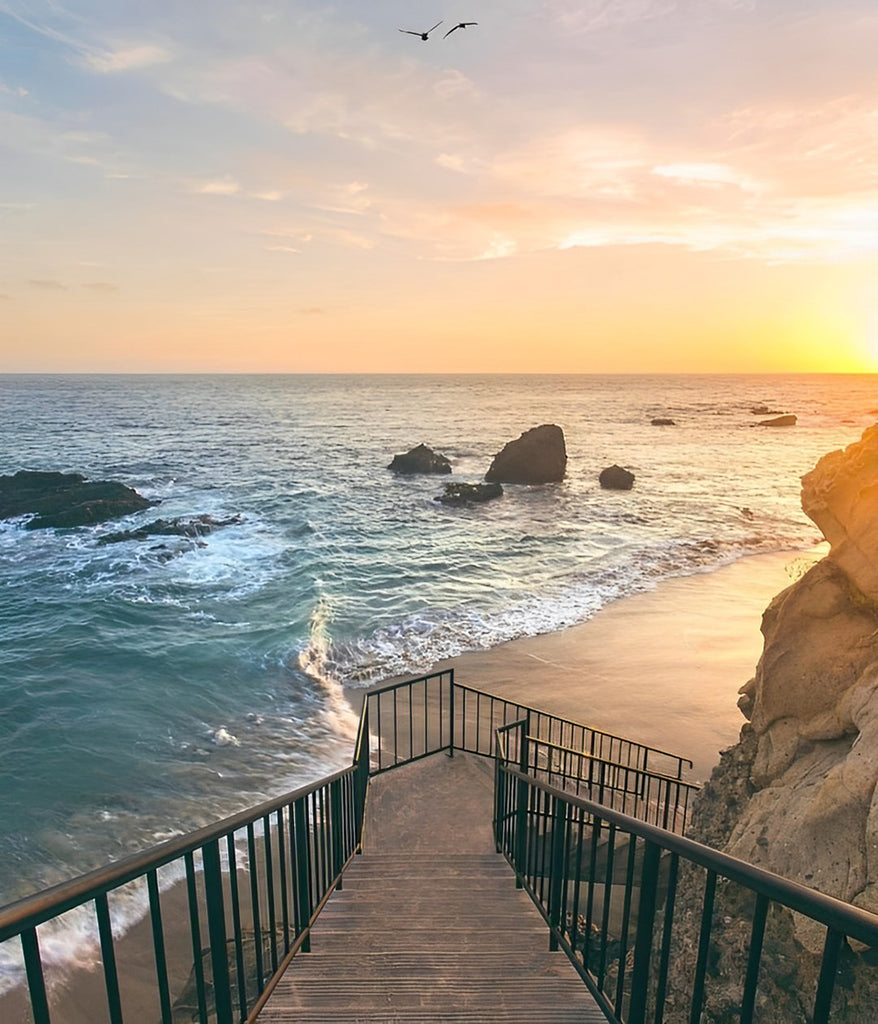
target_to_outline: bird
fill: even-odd
[[[441,20],[425,32],[420,32],[409,30],[399,29],[400,32],[407,34],[412,34],[418,36],[423,40],[426,41],[430,32],[434,31],[438,26],[442,24]]]
[[[465,23],[463,22],[458,24],[444,34],[443,38],[447,38],[447,36],[457,29],[461,29],[465,28],[469,26],[477,25],[479,23],[473,22],[469,22]]]

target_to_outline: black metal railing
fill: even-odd
[[[369,706],[372,725],[372,773],[376,774],[438,752],[460,750],[485,756],[493,756],[496,728],[523,719],[528,721],[528,735],[543,742],[579,752],[582,757],[626,767],[636,771],[680,779],[693,762],[675,754],[482,691],[456,683],[451,669],[369,690],[364,695],[364,703]]]
[[[65,998],[61,991],[53,999],[52,968],[45,964],[41,946],[48,946],[72,913],[77,916],[81,931],[90,932],[103,973],[104,1009],[94,1006],[94,1018],[120,1024],[124,1021],[154,1020],[173,1024],[184,1006],[199,1023],[231,1024],[254,1015],[296,951],[308,951],[310,927],[334,888],[341,886],[344,867],[359,849],[368,779],[368,711],[364,710],[353,765],[313,784],[271,800],[222,821],[14,903],[0,910],[0,943],[19,941],[33,1024],[51,1024],[56,1001]],[[113,929],[120,905],[138,899],[145,901],[155,983],[147,997],[141,979],[135,996],[130,979],[117,966],[118,939]],[[168,953],[182,944],[190,950],[182,968]]]
[[[868,1020],[875,1007],[869,1003],[859,1016],[848,1017],[845,1008],[858,971],[870,971],[878,945],[878,916],[650,824],[546,784],[498,757],[495,762],[501,803],[498,809],[497,844],[549,924],[551,948],[563,948],[610,1020],[622,1024],[674,1021],[698,1024],[707,1005],[714,1020],[826,1024],[831,1020]],[[822,932],[822,952],[811,954],[796,938],[796,927]]]
[[[699,789],[697,785],[677,778],[622,765],[528,735],[526,718],[497,728],[494,755],[497,762],[512,765],[553,787],[585,798],[628,815],[681,834],[685,831],[691,794]],[[502,790],[505,780],[495,773],[495,831],[498,825],[504,800]]]

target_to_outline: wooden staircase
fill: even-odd
[[[548,929],[529,898],[515,887],[513,875],[505,861],[497,854],[395,854],[367,854],[358,858],[345,875],[344,890],[334,893],[312,931],[311,953],[296,956],[259,1018],[260,1024],[318,1024],[464,1022],[503,1024],[560,1024],[606,1021],[563,952],[548,952]]]
[[[490,828],[492,779],[486,765],[478,758],[439,755],[373,779],[367,820],[367,847],[345,872],[343,890],[334,892],[311,931],[311,952],[297,954],[258,1018],[259,1024],[440,1024],[606,1024],[606,1019],[563,952],[549,952],[549,930],[527,894],[515,888],[514,875],[504,859],[494,852]]]

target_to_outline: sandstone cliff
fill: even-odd
[[[868,428],[859,442],[825,456],[802,480],[802,507],[831,544],[828,555],[772,601],[763,617],[764,649],[753,678],[743,688],[739,705],[747,719],[738,744],[725,753],[696,803],[691,835],[732,855],[878,913],[878,515],[878,426]],[[759,985],[764,998],[789,999],[789,1018],[806,1020],[807,1007],[795,1004],[796,992],[812,975],[825,932],[798,918],[790,919],[782,973],[771,969]],[[872,952],[850,951],[848,984],[844,986],[845,1021],[873,1021],[878,995]],[[704,1020],[724,1021],[736,998],[731,989],[709,1007]],[[739,939],[727,928],[725,951],[731,956]]]

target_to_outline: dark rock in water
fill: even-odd
[[[656,426],[676,426],[674,419],[658,417],[651,420],[651,425]]]
[[[159,503],[145,498],[133,489],[114,481],[88,481],[81,474],[22,470],[10,476],[0,476],[0,519],[29,514],[34,516],[24,525],[28,529],[55,527],[64,528],[97,523],[146,509]]]
[[[444,504],[459,505],[482,502],[502,496],[503,492],[502,486],[498,483],[473,484],[469,483],[451,483],[445,485],[445,492],[434,499]]]
[[[131,540],[141,540],[153,536],[179,536],[197,540],[218,528],[241,523],[243,518],[239,515],[219,520],[206,513],[189,519],[177,518],[169,520],[159,519],[136,529],[109,534],[98,539],[100,544],[108,544]]]
[[[787,415],[782,415],[772,419],[759,421],[757,425],[762,426],[777,427],[792,426],[797,423],[797,417],[791,413]]]
[[[773,409],[763,404],[762,405],[756,406],[751,409],[752,415],[773,416],[780,415],[782,411]]]
[[[518,439],[508,442],[494,458],[484,480],[491,482],[533,484],[560,481],[565,477],[567,458],[564,434],[560,427],[553,424],[545,424],[523,432]]]
[[[622,490],[628,490],[632,488],[634,483],[635,478],[634,474],[615,464],[602,470],[599,476],[599,482],[602,488]]]
[[[396,454],[387,468],[396,473],[408,475],[419,474],[447,474],[452,472],[451,462],[444,456],[435,452],[425,444],[420,444],[403,454]]]

